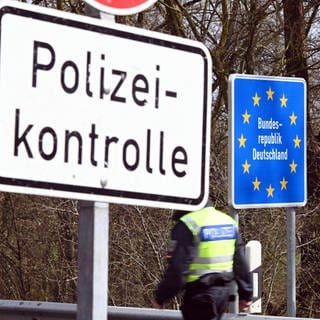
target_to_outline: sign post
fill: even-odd
[[[79,223],[78,258],[78,273],[77,296],[77,320],[106,320],[108,307],[108,280],[109,224],[109,203],[86,201],[79,201]]]
[[[304,206],[306,202],[307,187],[306,182],[306,85],[304,79],[245,75],[235,75],[230,76],[229,82],[230,106],[229,126],[230,132],[229,139],[229,179],[231,187],[229,193],[229,201],[235,208],[284,207]]]
[[[295,252],[296,248],[295,235],[295,213],[294,206],[304,206],[307,200],[306,165],[306,84],[303,78],[289,78],[234,74],[229,77],[229,132],[229,183],[231,187],[229,191],[229,203],[235,208],[254,208],[287,207],[287,268],[288,272],[287,287],[288,316],[295,317],[296,308],[295,295]]]
[[[109,208],[109,204],[105,202],[79,201],[79,234],[78,257],[78,284],[77,289],[78,293],[77,298],[77,320],[108,320],[108,294],[109,274],[108,270],[109,258],[109,219],[110,215]],[[85,11],[88,16],[95,17],[102,16],[92,7],[86,4]],[[108,20],[114,22],[114,16],[108,15]]]

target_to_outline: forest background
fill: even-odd
[[[211,126],[210,194],[217,208],[229,212],[227,199],[228,189],[228,104],[227,79],[232,72],[263,75],[304,77],[307,84],[307,130],[308,134],[307,149],[308,198],[307,205],[296,209],[297,305],[297,317],[320,317],[320,282],[319,258],[320,254],[319,181],[319,164],[320,50],[319,33],[320,27],[319,0],[159,0],[150,8],[136,15],[116,17],[116,22],[204,42],[212,56],[212,93],[213,97]],[[0,299],[51,301],[76,303],[78,223],[79,214],[78,201],[8,193],[0,193]],[[110,204],[109,280],[109,304],[119,306],[151,307],[150,299],[165,267],[165,257],[167,242],[172,224],[172,210]],[[287,275],[286,210],[281,208],[261,209],[238,210],[240,230],[245,241],[258,240],[262,245],[263,284],[262,289],[263,314],[286,316],[286,283]],[[33,4],[84,15],[85,2],[76,0],[33,0]],[[177,309],[178,299],[166,306]]]

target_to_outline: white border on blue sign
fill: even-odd
[[[228,115],[228,184],[229,182],[228,199],[229,205],[233,206],[235,209],[258,208],[270,208],[293,207],[300,207],[305,206],[307,199],[307,160],[306,143],[307,139],[306,116],[306,95],[306,81],[302,78],[292,77],[269,76],[245,74],[230,74],[228,81],[228,104],[229,108]],[[234,94],[233,87],[235,79],[249,79],[281,81],[285,81],[298,83],[302,83],[304,86],[304,137],[303,146],[304,170],[304,198],[302,202],[279,203],[266,203],[244,204],[239,204],[235,203],[235,199],[234,168],[234,147],[235,149],[234,140]]]

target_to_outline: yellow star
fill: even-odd
[[[242,164],[244,171],[243,169],[243,173],[247,173],[245,172],[249,173],[249,169],[251,165],[247,162],[247,159],[244,164]]]
[[[284,93],[280,99],[281,103],[281,107],[287,107],[286,103],[287,103],[288,98],[285,98]]]
[[[289,115],[289,117],[291,121],[291,123],[289,124],[294,125],[292,124],[296,125],[296,121],[297,117],[294,113],[293,111],[290,117]]]
[[[245,138],[244,137],[242,133],[240,138],[238,138],[239,143],[240,143],[239,147],[245,147],[245,144],[247,139]]]
[[[267,95],[267,100],[273,100],[273,96],[275,92],[269,87],[269,89],[270,90],[266,91]]]
[[[259,97],[257,93],[256,93],[254,97],[252,97],[252,98],[254,102],[254,106],[258,105],[259,107],[259,102],[261,98],[262,97]]]
[[[294,144],[294,148],[300,148],[300,146],[301,138],[300,140],[296,134],[296,136],[294,140],[293,138]]]
[[[287,182],[283,176],[282,182],[281,180],[280,182],[281,186],[281,190],[285,189],[286,191],[287,187],[288,181]]]
[[[291,171],[291,173],[294,172],[296,173],[296,169],[298,165],[294,162],[294,159],[290,165],[289,163],[289,165],[291,169],[290,173]]]
[[[257,178],[257,176],[253,182],[252,182],[254,186],[254,190],[260,190],[260,188],[261,180],[260,182]]]
[[[242,114],[243,119],[243,123],[249,123],[249,120],[251,116],[247,111],[247,109],[244,114]]]
[[[272,189],[271,183],[268,188],[266,188],[268,194],[267,197],[273,197],[273,193],[275,189],[273,187]]]

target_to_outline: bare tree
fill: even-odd
[[[316,139],[311,121],[312,103],[309,98],[308,103],[307,120],[308,126],[308,185],[309,199],[308,211],[303,212],[300,217],[299,234],[298,238],[301,255],[301,262],[298,283],[298,296],[299,306],[298,311],[300,316],[313,316],[312,310],[320,309],[315,298],[318,294],[320,281],[316,281],[318,273],[315,267],[316,263],[315,257],[319,255],[319,237],[315,228],[319,221],[312,208],[315,205],[313,199],[319,199],[319,167],[320,163],[319,154],[319,143]],[[305,16],[303,0],[293,1],[283,0],[284,12],[284,24],[286,51],[286,66],[288,75],[293,75],[304,78],[309,85],[309,80],[307,59],[306,40],[307,35],[305,25],[308,31],[312,27],[305,22]],[[315,4],[309,20],[314,20],[319,4]]]
[[[318,216],[319,198],[319,141],[320,119],[319,115],[320,51],[318,32],[320,21],[318,1],[262,0],[161,0],[150,8],[136,15],[116,17],[117,22],[203,42],[210,52],[213,64],[212,73],[212,94],[213,100],[211,126],[210,193],[217,207],[228,212],[228,99],[227,83],[229,75],[234,72],[242,73],[281,76],[286,75],[304,77],[308,85],[308,205],[298,210],[297,237],[301,262],[298,266],[299,276],[299,304],[298,315],[319,317],[319,282],[315,265],[319,252],[319,220]],[[76,302],[75,290],[77,277],[77,250],[78,214],[75,201],[37,197],[0,194],[0,228],[2,236],[0,247],[0,295],[7,299],[25,299]],[[110,222],[110,260],[109,295],[111,304],[127,306],[150,306],[149,298],[165,266],[165,250],[171,224],[171,210],[165,210],[112,204]],[[239,210],[241,232],[245,240],[255,239],[261,241],[263,250],[263,313],[283,316],[286,311],[286,294],[284,290],[286,279],[285,219],[283,209]],[[35,4],[83,15],[84,2],[75,0],[33,0]]]

